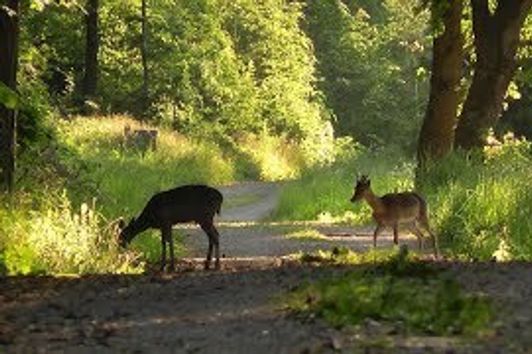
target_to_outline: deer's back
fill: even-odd
[[[167,224],[168,223],[174,224],[182,222],[189,222],[193,221],[197,222],[212,221],[214,214],[220,212],[223,196],[217,189],[203,185],[185,185],[166,191],[157,194],[152,197],[146,206],[143,212],[152,222],[156,226],[160,226],[161,223]]]
[[[397,222],[409,222],[418,219],[422,214],[426,212],[426,204],[423,198],[418,194],[414,192],[405,192],[401,193],[393,193],[382,196],[381,199],[384,209],[375,213],[374,216],[377,220],[385,223],[386,224],[393,224]]]

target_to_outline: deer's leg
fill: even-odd
[[[418,249],[421,250],[424,248],[424,241],[423,243],[424,236],[423,234],[415,222],[411,227],[411,231],[415,234],[418,240]]]
[[[393,241],[395,245],[398,245],[398,224],[395,224],[393,227]]]
[[[212,258],[212,254],[214,245],[214,242],[211,230],[209,223],[201,223],[200,226],[204,232],[205,232],[208,237],[208,241],[209,243],[208,248],[208,252],[206,258],[205,265],[205,269],[209,269]]]
[[[425,214],[425,216],[420,219],[419,222],[424,229],[428,232],[431,238],[431,239],[435,257],[439,257],[439,249],[438,240],[436,236],[432,231],[429,225],[429,223],[428,219]]]
[[[220,268],[220,259],[219,240],[219,234],[217,230],[213,224],[211,224],[211,233],[215,251],[215,269],[219,270]]]
[[[423,225],[429,234],[431,238],[434,254],[437,257],[439,257],[439,248],[438,241],[436,236],[431,230],[429,227],[428,223],[424,223]]]
[[[163,272],[166,264],[166,241],[164,229],[161,229],[161,245],[162,249],[161,254],[161,263],[160,268]]]
[[[173,226],[170,225],[163,227],[164,237],[169,246],[170,260],[170,271],[174,271],[175,269],[174,247],[174,245],[172,235],[172,227]]]
[[[381,233],[384,228],[381,224],[378,224],[374,232],[373,237],[373,247],[376,248],[377,242],[377,238],[380,233]]]

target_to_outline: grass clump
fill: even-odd
[[[21,210],[13,211],[14,217],[10,224],[6,225],[4,220],[3,228],[11,235],[9,240],[3,239],[4,245],[2,254],[4,270],[8,275],[21,274],[65,274],[108,273],[138,273],[142,272],[144,265],[139,259],[138,253],[119,251],[116,242],[117,231],[112,224],[106,224],[104,219],[96,210],[94,205],[81,204],[79,209],[74,208],[64,193],[49,201],[48,205],[42,207],[38,210],[25,210],[26,216]]]
[[[394,258],[397,253],[397,249],[372,249],[366,252],[357,252],[343,246],[335,247],[331,250],[319,250],[309,253],[302,253],[296,256],[302,262],[323,265],[357,265],[388,262]],[[415,257],[411,252],[408,257]]]
[[[287,233],[285,237],[289,239],[305,241],[308,240],[316,240],[318,241],[329,240],[326,236],[319,231],[315,229],[309,228],[304,228],[306,229],[302,229]]]
[[[436,270],[429,266],[418,268],[420,263],[410,260],[406,252],[400,251],[385,261],[336,277],[303,286],[288,295],[287,300],[288,308],[299,313],[312,314],[323,318],[335,326],[341,327],[360,324],[367,319],[391,324],[400,332],[436,335],[462,334],[467,335],[480,335],[487,331],[492,318],[490,302],[484,297],[464,292],[457,282],[443,275],[438,274]]]

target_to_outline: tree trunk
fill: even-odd
[[[452,0],[441,17],[444,27],[444,32],[433,39],[433,54],[429,101],[427,107],[424,120],[418,142],[418,168],[423,170],[427,161],[441,158],[451,151],[453,145],[457,111],[460,98],[460,84],[463,55],[463,35],[461,29],[461,19],[463,7],[463,0]]]
[[[8,0],[0,3],[0,21],[0,81],[15,92],[16,89],[16,76],[18,60],[18,38],[19,4],[18,0]],[[15,157],[16,135],[16,116],[17,112],[6,107],[0,104],[0,191],[5,192],[12,193],[14,188]]]
[[[143,115],[146,116],[149,106],[149,75],[147,63],[147,29],[146,0],[142,0],[141,11],[142,36],[141,45],[141,52],[143,72],[142,97],[142,105]]]
[[[85,17],[86,25],[86,37],[85,60],[85,69],[82,88],[82,92],[84,99],[87,99],[95,96],[97,87],[98,75],[98,56],[99,46],[98,23],[98,16],[99,0],[87,0],[86,13]]]
[[[519,43],[520,31],[532,5],[532,0],[499,0],[494,13],[489,12],[488,0],[471,0],[473,15],[473,27],[476,58],[473,80],[460,117],[456,131],[456,146],[467,150],[483,145],[488,132],[497,122],[502,112],[504,98],[511,80],[517,67],[516,54]]]

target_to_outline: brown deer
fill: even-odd
[[[208,236],[209,242],[208,251],[205,263],[205,269],[209,268],[212,257],[212,253],[214,248],[216,260],[215,267],[220,269],[219,240],[219,234],[213,223],[214,214],[219,214],[223,200],[223,196],[217,189],[203,185],[185,185],[173,189],[155,194],[149,201],[137,218],[133,218],[126,227],[122,221],[120,226],[119,245],[124,247],[138,234],[150,228],[160,229],[162,250],[161,259],[161,270],[164,270],[166,263],[166,246],[168,242],[170,257],[170,269],[174,271],[174,252],[172,234],[172,226],[178,223],[196,222]]]
[[[398,229],[401,224],[407,224],[418,239],[419,248],[423,249],[423,240],[424,236],[419,227],[420,226],[428,232],[432,240],[435,255],[438,256],[439,252],[436,235],[430,230],[427,212],[427,204],[423,197],[414,192],[391,193],[380,197],[374,194],[371,188],[371,182],[367,176],[363,176],[357,179],[351,202],[355,202],[361,199],[365,199],[373,211],[372,217],[378,223],[373,235],[373,244],[376,248],[377,239],[378,235],[382,232],[385,227],[393,227],[393,243],[398,245]]]

